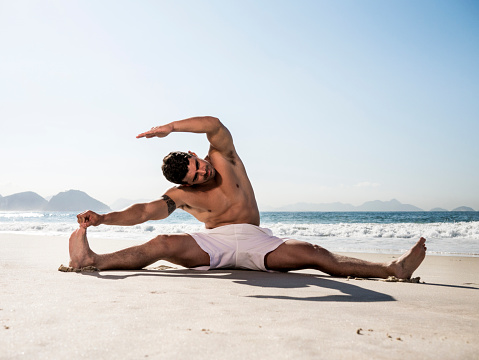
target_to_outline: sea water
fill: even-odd
[[[261,226],[270,228],[276,236],[307,241],[324,247],[332,251],[387,253],[401,253],[408,249],[422,236],[427,239],[427,246],[429,254],[448,255],[479,256],[479,212],[261,212]],[[122,240],[127,239],[146,241],[159,234],[169,234],[193,232],[201,229],[205,226],[186,212],[177,209],[169,218],[159,221],[150,221],[136,226],[109,226],[103,225],[88,228],[88,236],[96,238],[111,238],[118,239],[120,248]],[[0,212],[0,233],[30,234],[67,237],[77,228],[76,213],[70,212]]]

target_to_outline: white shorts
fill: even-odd
[[[223,268],[234,268],[267,271],[264,261],[265,256],[284,243],[283,239],[273,236],[272,231],[268,229],[249,224],[232,224],[210,229],[205,229],[199,232],[190,234],[204,251],[209,254],[210,260],[210,266],[205,266],[192,268],[196,270],[205,270]]]

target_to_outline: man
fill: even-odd
[[[152,128],[136,138],[166,137],[173,132],[205,133],[210,144],[208,155],[203,160],[193,153],[170,153],[164,160],[163,171],[167,179],[180,184],[167,190],[161,199],[148,203],[136,204],[122,211],[100,215],[90,210],[77,215],[80,226],[70,237],[69,248],[71,260],[69,265],[75,268],[94,266],[102,270],[117,269],[140,269],[161,259],[189,268],[204,269],[227,268],[243,268],[267,271],[285,271],[298,269],[313,268],[332,275],[387,278],[392,275],[402,279],[408,279],[424,259],[426,250],[424,237],[420,239],[412,248],[398,259],[387,263],[375,263],[334,254],[319,246],[291,239],[280,239],[273,236],[270,230],[259,227],[260,217],[253,189],[241,160],[236,152],[230,132],[216,117],[195,117]],[[108,254],[96,254],[90,249],[85,230],[90,226],[105,225],[134,225],[151,220],[159,220],[167,217],[177,208],[183,209],[205,224],[205,229],[197,233],[168,235],[159,235],[147,243]]]

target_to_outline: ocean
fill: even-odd
[[[261,212],[261,226],[270,228],[276,236],[307,241],[324,247],[331,251],[399,254],[407,250],[422,236],[427,239],[428,254],[443,255],[479,256],[479,212]],[[28,234],[67,237],[77,228],[76,213],[70,212],[0,212],[0,233]],[[101,225],[88,228],[88,236],[92,238],[117,238],[121,249],[121,241],[127,239],[146,241],[160,233],[180,233],[196,231],[202,228],[203,224],[184,211],[177,210],[169,218],[159,221],[151,221],[139,225],[127,227]]]

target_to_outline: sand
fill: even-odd
[[[190,270],[162,261],[140,271],[59,272],[59,264],[68,264],[68,239],[59,237],[0,234],[0,359],[78,359],[83,358],[106,359],[118,358],[125,359],[295,359],[478,359],[479,352],[479,258],[428,256],[414,275],[421,278],[419,283],[392,282],[336,278],[311,270],[286,273],[269,273],[235,270],[201,272]],[[89,239],[92,249],[99,252],[114,251],[138,242]],[[378,261],[389,261],[394,255],[374,254],[353,254],[358,257]]]

